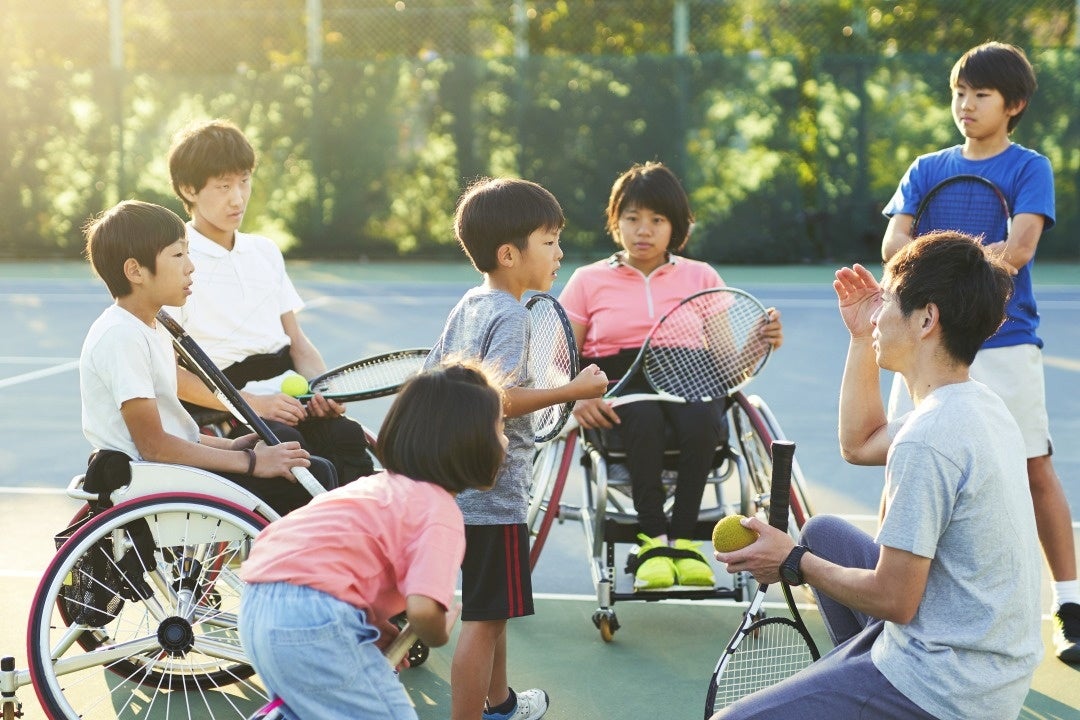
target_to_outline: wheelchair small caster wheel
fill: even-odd
[[[422,641],[419,640],[411,646],[406,656],[408,660],[410,668],[415,668],[421,665],[428,659],[430,651],[429,647]]]
[[[614,634],[620,627],[616,616],[614,612],[610,610],[597,610],[594,614],[592,618],[594,625],[599,629],[601,638],[605,642],[612,642]]]

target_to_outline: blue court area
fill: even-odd
[[[74,512],[75,503],[57,493],[85,464],[89,448],[80,432],[76,362],[85,330],[111,299],[82,263],[0,266],[0,308],[5,316],[6,341],[0,355],[0,504],[6,512],[0,544],[0,574],[5,592],[0,602],[0,655],[15,655],[19,668],[26,668],[24,633],[35,584],[52,551],[51,536]],[[697,718],[702,716],[705,689],[715,660],[739,619],[742,607],[733,603],[621,602],[616,605],[622,626],[612,643],[603,643],[590,619],[596,603],[581,526],[571,521],[553,528],[534,574],[538,615],[511,623],[511,678],[517,685],[546,687],[553,697],[549,718],[583,719],[621,717]],[[809,484],[814,511],[844,514],[871,523],[881,488],[882,469],[850,467],[839,456],[836,440],[837,399],[847,340],[831,288],[832,267],[783,268],[719,268],[727,283],[743,288],[783,313],[786,343],[745,391],[765,397],[789,438],[798,443],[797,457]],[[465,262],[454,266],[296,264],[290,269],[308,305],[300,319],[330,366],[392,349],[430,346],[451,306],[478,277]],[[1080,514],[1080,386],[1080,273],[1076,266],[1045,266],[1036,268],[1035,279],[1042,317],[1048,405],[1056,446],[1055,461],[1076,519]],[[1039,669],[1023,718],[1080,718],[1080,673],[1048,655]],[[447,717],[450,647],[434,650],[426,663],[402,676],[423,719]],[[376,428],[389,400],[354,403],[349,413]],[[39,717],[30,687],[18,691],[30,717]],[[820,631],[816,612],[809,608],[806,620]],[[1044,639],[1049,639],[1049,622],[1043,622]],[[570,277],[568,262],[559,283]]]

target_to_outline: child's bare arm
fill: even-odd
[[[556,388],[546,389],[514,387],[508,388],[505,393],[504,413],[506,417],[515,417],[526,415],[548,406],[602,396],[608,385],[607,376],[596,365],[592,364],[582,370],[575,378],[565,385]]]
[[[456,605],[449,609],[444,608],[440,603],[431,598],[422,595],[412,594],[406,597],[406,614],[411,629],[423,642],[432,647],[439,647],[445,645],[449,640],[451,630],[460,612],[460,606]]]
[[[248,474],[252,459],[246,448],[247,444],[230,441],[227,448],[219,441],[210,441],[206,444],[190,441],[166,432],[162,426],[156,400],[152,398],[133,398],[121,404],[121,414],[139,454],[146,460],[187,465],[213,471]],[[251,472],[256,477],[285,477],[293,480],[290,469],[297,466],[310,467],[309,454],[294,441],[271,446],[260,444],[254,446],[255,464]]]

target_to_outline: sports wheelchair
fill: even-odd
[[[85,487],[86,475],[76,476],[68,486],[67,495],[85,502],[65,529],[56,535],[57,552],[45,570],[32,601],[27,634],[28,670],[16,670],[13,656],[0,659],[0,717],[10,720],[23,715],[14,691],[31,683],[46,715],[54,720],[82,718],[190,718],[243,720],[270,700],[246,658],[236,626],[243,583],[238,574],[257,534],[279,516],[264,500],[211,472],[186,466],[138,461],[130,463],[131,480],[113,491],[92,492]],[[177,348],[230,409],[269,444],[278,441],[192,340],[172,329]],[[428,649],[419,641],[408,650],[409,662],[415,666],[426,660]],[[312,495],[323,490],[310,475],[294,471]],[[376,434],[366,429],[371,447]]]
[[[623,589],[616,572],[616,547],[625,544],[635,544],[640,529],[633,507],[624,450],[607,433],[583,432],[572,421],[557,438],[539,447],[534,458],[530,504],[527,519],[532,539],[529,562],[535,567],[553,523],[573,520],[582,522],[598,604],[592,619],[604,641],[610,641],[620,626],[614,607],[617,600],[728,599],[744,602],[756,592],[756,584],[749,572],[734,575],[730,586],[637,591]],[[727,417],[730,436],[717,447],[693,539],[705,541],[710,549],[713,524],[720,518],[733,513],[749,516],[768,511],[772,470],[771,441],[786,439],[775,417],[761,397],[735,392],[728,397]],[[796,537],[811,514],[806,481],[796,460],[792,472],[789,531]],[[670,511],[676,479],[678,451],[670,446],[665,455],[664,485],[667,497],[666,511]],[[580,505],[568,504],[562,499],[576,458],[582,469]],[[654,395],[637,395],[619,399],[623,402],[659,399]]]

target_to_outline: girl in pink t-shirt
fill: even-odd
[[[613,382],[626,373],[654,322],[689,294],[725,285],[716,271],[706,263],[673,255],[685,246],[693,221],[689,200],[675,174],[658,162],[632,166],[614,182],[607,207],[607,228],[621,250],[610,257],[575,270],[559,298],[570,319],[583,361],[597,364]],[[574,413],[582,428],[608,430],[617,427],[626,454],[634,504],[641,530],[635,575],[635,589],[666,589],[675,585],[712,586],[715,581],[710,565],[693,539],[707,476],[718,444],[727,431],[724,400],[705,403],[634,402],[614,408],[602,399],[578,401]],[[661,480],[663,457],[669,431],[675,436],[680,451],[677,484],[670,522],[664,512],[665,495]],[[770,323],[762,328],[763,336],[776,348],[783,342],[779,311],[769,308]],[[640,374],[626,390],[626,394],[654,392]],[[669,545],[682,552],[673,557]]]
[[[502,391],[478,365],[449,364],[418,375],[405,383],[385,418],[375,451],[385,470],[322,495],[262,530],[240,572],[245,581],[239,626],[244,648],[269,691],[284,700],[287,718],[417,718],[406,693],[381,651],[398,632],[389,619],[404,611],[415,634],[431,647],[445,645],[459,610],[453,595],[465,545],[464,523],[454,495],[467,488],[490,489],[503,460],[507,441],[502,431]]]

